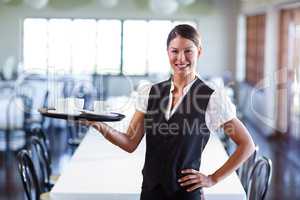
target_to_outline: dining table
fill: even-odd
[[[50,192],[50,200],[138,200],[140,197],[142,181],[142,170],[145,157],[146,143],[144,137],[136,150],[132,153],[128,153],[108,141],[97,131],[93,128],[90,128],[68,163],[64,168],[58,180]],[[246,194],[236,172],[234,172],[213,186],[208,188],[203,188],[204,195],[206,200],[246,200]],[[202,154],[200,172],[206,174],[210,174],[222,166],[229,157],[216,133],[211,133],[210,138]],[[134,112],[134,105],[126,105],[122,111],[126,116],[121,122],[108,122],[109,125],[125,133]]]

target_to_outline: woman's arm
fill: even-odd
[[[237,169],[254,151],[255,146],[251,137],[249,133],[245,127],[239,119],[235,118],[223,124],[224,132],[238,145],[235,151],[223,165],[216,171],[212,175],[207,176],[195,170],[191,169],[187,169],[182,171],[183,174],[189,174],[178,180],[181,185],[184,186],[193,185],[186,190],[188,191],[192,191],[200,187],[209,187],[215,184],[226,177]]]
[[[255,147],[255,146],[251,137],[248,131],[240,120],[236,118],[235,118],[224,124],[224,132],[236,143],[237,147],[235,151],[234,152],[224,164],[224,165],[211,175],[213,179],[217,182],[223,179],[234,171],[241,166],[243,162],[245,162],[254,151]]]
[[[136,149],[144,135],[144,113],[137,111],[136,111],[133,116],[130,123],[126,133],[123,133],[115,129],[104,123],[100,122],[83,122],[83,124],[90,125],[94,127],[97,130],[108,140],[112,143],[118,146],[124,150],[130,153],[131,153]]]

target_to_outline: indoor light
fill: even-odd
[[[163,0],[165,1],[159,0],[150,0],[150,7],[152,11],[156,13],[168,15],[174,13],[178,8],[178,2],[174,0]]]
[[[47,6],[48,2],[48,0],[24,0],[25,3],[32,8],[37,9],[41,9]]]

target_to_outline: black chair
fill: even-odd
[[[240,168],[238,172],[240,179],[241,182],[246,192],[248,191],[248,187],[249,181],[251,170],[254,165],[256,161],[259,148],[258,146],[255,146],[255,150],[251,156],[246,160]]]
[[[33,126],[30,131],[31,135],[39,138],[43,148],[43,152],[45,155],[46,159],[51,166],[52,161],[51,160],[51,157],[52,159],[50,148],[50,142],[48,136],[42,129],[40,126]]]
[[[43,148],[42,151],[43,154],[46,159],[49,166],[49,173],[50,175],[49,180],[49,184],[50,186],[54,185],[57,181],[59,177],[59,175],[53,175],[52,172],[52,167],[51,169],[52,163],[52,157],[50,147],[50,142],[47,134],[43,131],[41,127],[37,126],[36,127],[32,127],[31,131],[31,135],[34,136],[38,137],[41,144]]]
[[[25,195],[27,200],[45,200],[49,199],[49,193],[42,193],[42,191],[38,181],[38,177],[36,172],[34,166],[33,162],[27,150],[22,150],[18,153],[17,157],[18,165],[18,170],[21,177],[22,182],[24,190],[25,190]]]
[[[28,148],[30,154],[32,159],[33,159],[35,168],[37,173],[40,186],[41,186],[42,192],[46,192],[50,190],[53,186],[53,185],[50,181],[51,170],[50,165],[47,159],[45,150],[41,141],[38,137],[34,136],[33,135],[30,139],[30,142]]]
[[[250,177],[249,185],[247,194],[248,198],[248,200],[264,200],[269,187],[272,175],[272,164],[271,160],[265,157],[262,157],[257,161],[252,169]]]

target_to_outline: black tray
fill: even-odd
[[[38,109],[38,110],[43,116],[60,119],[71,120],[82,120],[84,119],[92,121],[100,121],[107,122],[114,121],[118,121],[122,120],[125,116],[125,115],[118,113],[112,112],[107,114],[103,114],[85,113],[74,114],[58,113],[54,112],[53,111],[56,111],[52,109],[43,108]],[[53,112],[50,112],[47,111],[51,111]]]

